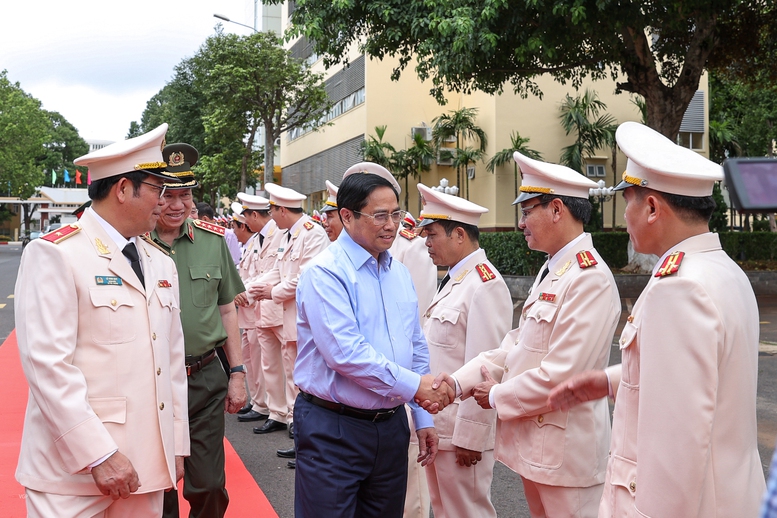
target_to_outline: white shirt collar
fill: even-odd
[[[133,235],[129,240],[123,236],[109,223],[103,218],[91,207],[87,208],[87,209],[105,231],[111,239],[117,246],[120,253],[129,242],[136,244],[136,239]]]
[[[457,264],[450,268],[448,274],[450,279],[455,277],[464,266],[469,259],[476,254],[482,249],[478,248],[470,254],[460,260]]]

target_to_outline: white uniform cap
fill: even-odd
[[[375,163],[369,162],[361,162],[350,167],[343,175],[343,179],[353,174],[358,173],[375,174],[382,177],[390,182],[398,195],[401,193],[401,188],[392,174],[385,168]]]
[[[168,124],[164,123],[155,129],[139,136],[109,145],[94,152],[80,157],[74,160],[74,164],[80,166],[87,166],[92,180],[99,180],[118,175],[141,170],[148,173],[165,179],[178,181],[174,176],[159,170],[167,166],[162,155]]]
[[[265,190],[269,195],[269,204],[289,208],[302,208],[302,203],[307,197],[292,189],[280,186],[276,184],[269,183],[265,185]]]
[[[422,227],[432,223],[438,220],[449,220],[476,226],[479,224],[481,214],[488,212],[488,209],[462,198],[436,191],[435,191],[423,184],[419,183],[417,187],[421,195],[421,200],[423,208],[420,214],[421,221],[417,227]]]
[[[646,126],[635,122],[625,122],[619,126],[616,132],[616,139],[619,146],[628,158],[626,170],[623,174],[622,181],[614,190],[621,190],[633,186],[640,186],[671,194],[693,197],[703,197],[712,195],[714,183],[724,179],[722,167],[687,148],[679,146],[661,134]]]
[[[246,209],[260,211],[268,211],[270,207],[270,201],[266,198],[256,195],[251,195],[244,193],[238,193],[237,197],[242,204],[242,209]]]
[[[325,181],[328,193],[328,197],[326,201],[324,206],[322,207],[321,212],[333,211],[338,209],[337,203],[337,199],[338,187],[333,184],[328,180]]]
[[[241,223],[246,223],[245,218],[242,214],[243,208],[242,204],[238,202],[232,202],[230,207],[232,211],[232,220],[237,221]]]
[[[515,205],[545,194],[589,199],[589,189],[599,187],[596,183],[570,168],[562,165],[538,161],[525,156],[518,152],[514,152],[513,156],[521,171],[522,184],[519,189],[521,193],[512,204]]]

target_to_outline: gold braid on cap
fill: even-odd
[[[550,188],[539,187],[527,186],[522,186],[518,189],[522,192],[535,193],[549,194],[553,194],[554,190]]]
[[[430,214],[424,213],[422,212],[419,217],[422,219],[439,219],[450,220],[452,216],[445,214]]]
[[[166,171],[167,174],[178,178],[189,176],[194,176],[194,174],[192,171],[174,172]]]
[[[331,206],[336,208],[337,207],[337,203],[326,200],[325,205]]]
[[[644,187],[648,185],[648,181],[645,179],[641,179],[637,177],[629,176],[625,170],[622,176],[622,180],[628,183],[636,186],[640,186]]]
[[[148,163],[141,163],[134,166],[135,170],[148,169],[153,169],[164,168],[168,165],[164,162],[150,162]]]

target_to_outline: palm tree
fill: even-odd
[[[461,170],[466,172],[467,168],[470,164],[474,163],[483,159],[484,152],[479,149],[467,146],[465,149],[457,148],[456,154],[453,158],[453,163],[457,170],[457,171]],[[467,181],[466,183],[467,187],[467,195],[468,197],[469,174],[466,175]]]
[[[405,209],[409,211],[409,176],[417,180],[421,178],[421,173],[430,170],[431,163],[435,156],[434,148],[425,140],[421,134],[417,133],[413,135],[413,143],[411,147],[406,150],[401,150],[394,154],[395,167],[397,171],[394,175],[399,179],[405,178]]]
[[[729,120],[725,121],[709,120],[709,137],[710,143],[711,159],[717,162],[721,162],[730,156],[740,156],[742,151],[735,133]]]
[[[518,168],[513,159],[513,153],[516,151],[530,158],[540,160],[542,159],[541,153],[527,146],[531,138],[523,138],[517,131],[513,131],[510,136],[511,146],[496,153],[489,161],[486,166],[487,170],[493,174],[496,168],[512,161],[514,168],[514,197],[518,198]],[[515,205],[515,230],[518,230],[519,216],[519,206]]]
[[[614,133],[617,127],[615,118],[608,114],[599,115],[600,111],[606,110],[606,104],[599,99],[595,91],[586,90],[582,97],[571,97],[568,93],[561,105],[561,123],[567,135],[574,132],[576,136],[575,142],[571,145],[563,148],[560,163],[583,174],[583,167],[584,155],[594,155],[597,150],[606,146],[613,141]]]
[[[475,122],[477,115],[477,108],[461,108],[457,110],[452,110],[433,119],[432,140],[434,147],[439,151],[444,141],[454,137],[456,141],[456,154],[460,153],[463,149],[465,140],[477,140],[479,144],[479,152],[484,153],[487,146],[487,135]],[[457,185],[461,185],[462,170],[460,165],[457,165]],[[468,199],[469,192],[467,179],[466,199]],[[461,164],[460,159],[455,162]]]
[[[375,131],[377,138],[371,135],[361,143],[361,150],[364,160],[376,163],[388,169],[391,169],[391,158],[396,151],[390,143],[382,141],[388,126],[375,126]]]

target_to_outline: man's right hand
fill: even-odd
[[[432,374],[422,376],[420,385],[414,397],[415,401],[425,409],[431,413],[435,413],[443,409],[455,399],[455,389],[451,388],[447,383],[442,383],[435,389],[433,386],[435,379]]]
[[[601,370],[593,370],[580,373],[557,385],[550,393],[546,404],[553,410],[561,409],[568,410],[578,404],[608,396],[609,392],[609,381],[605,372]]]
[[[101,493],[112,498],[114,500],[121,498],[125,499],[129,497],[131,493],[136,492],[140,486],[138,475],[128,458],[121,453],[117,451],[106,460],[100,464],[92,468],[91,473],[96,484]]]

